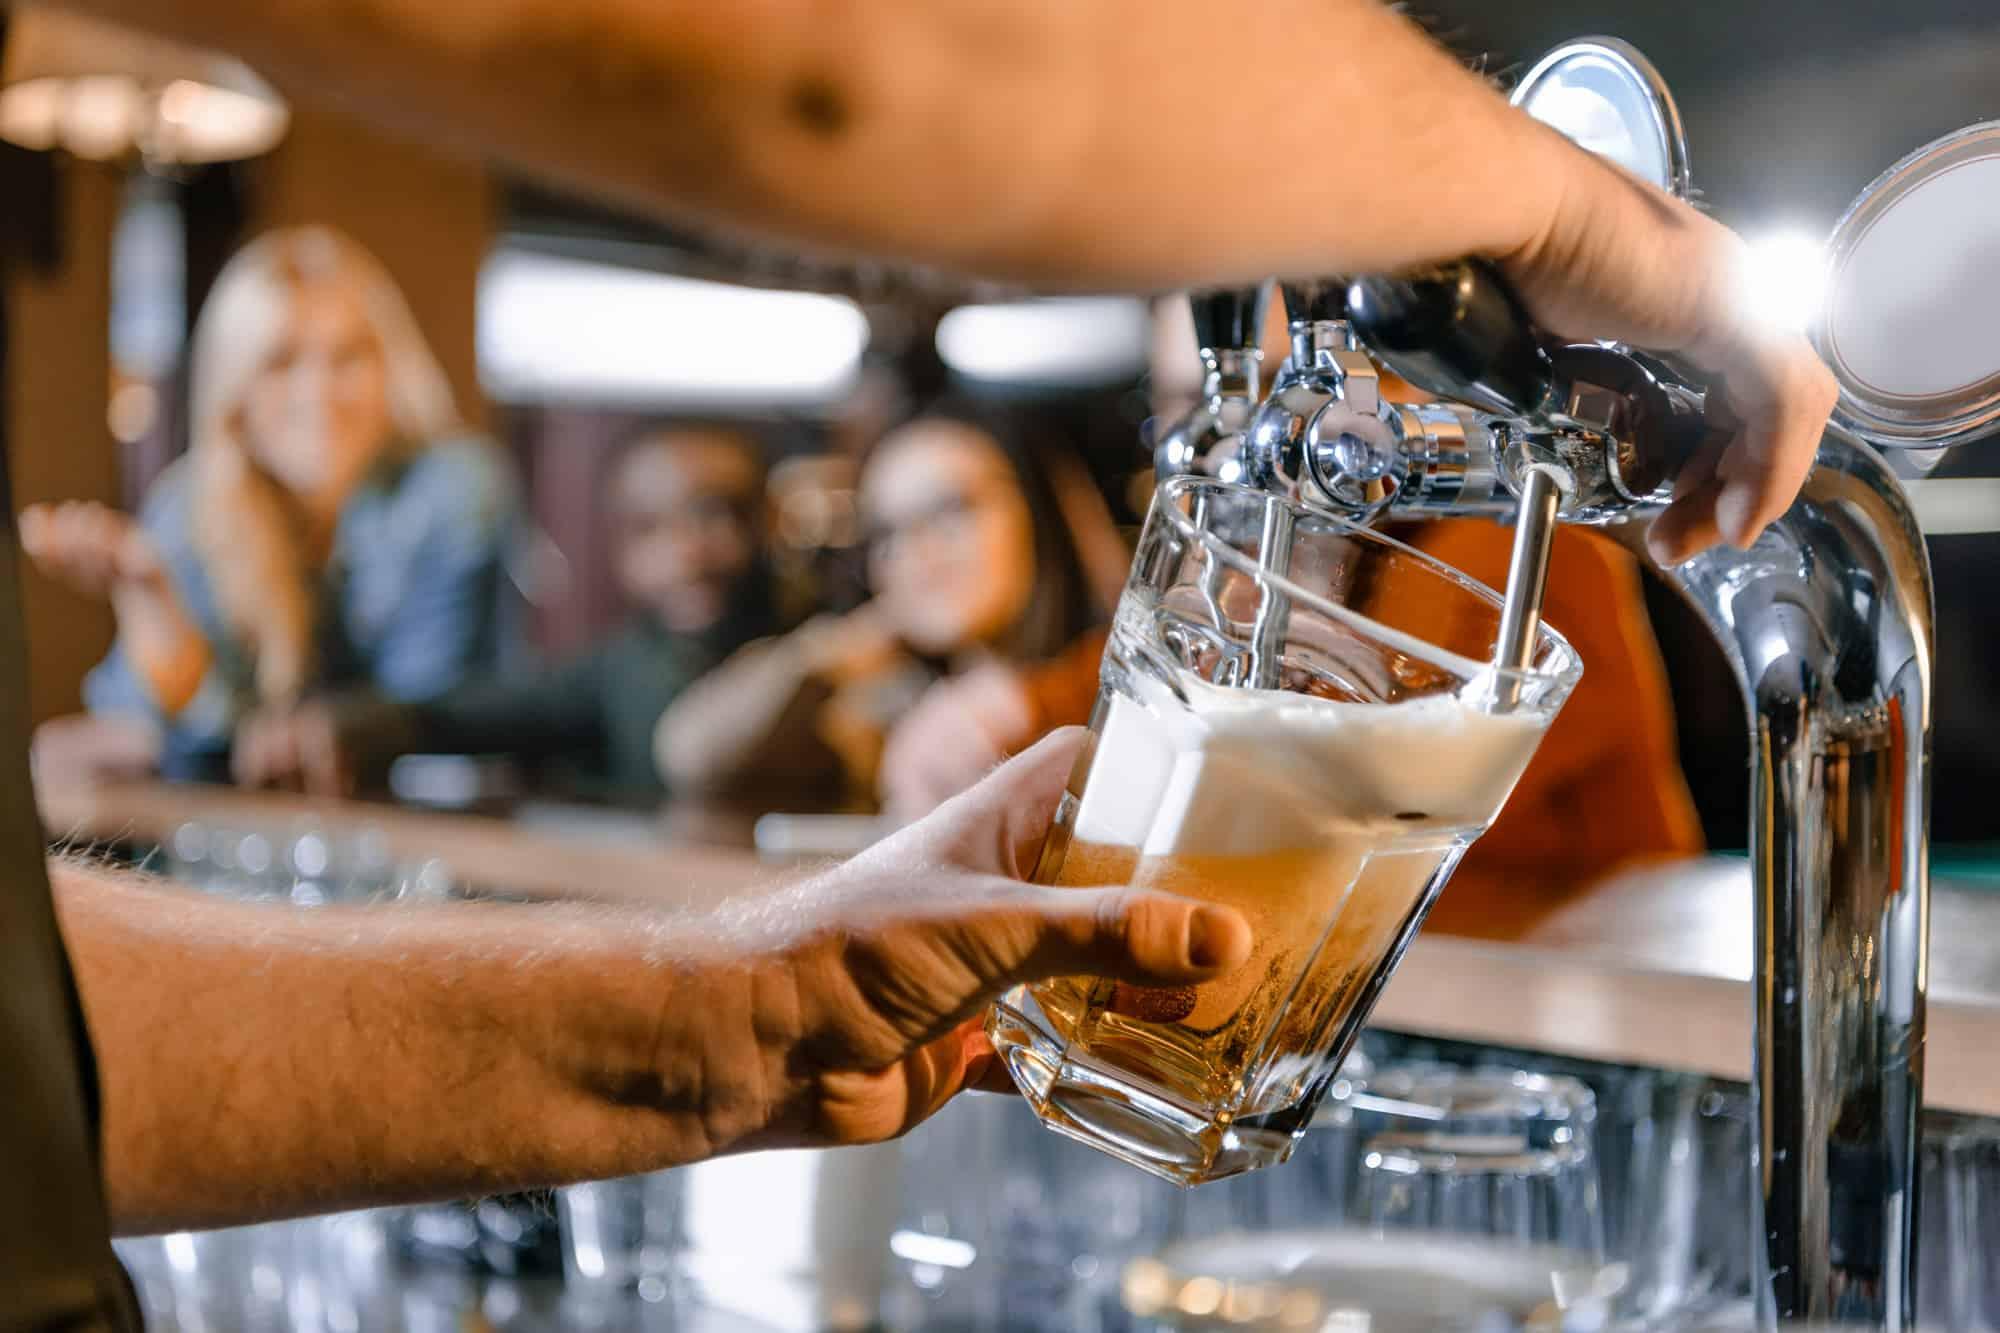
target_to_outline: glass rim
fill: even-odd
[[[1335,527],[1344,536],[1365,540],[1407,556],[1466,593],[1489,604],[1497,615],[1504,607],[1504,595],[1436,557],[1345,516],[1305,505],[1291,497],[1210,477],[1186,474],[1165,479],[1156,489],[1152,512],[1164,511],[1175,529],[1239,572],[1274,585],[1292,601],[1460,676],[1469,684],[1481,679],[1574,686],[1582,671],[1581,658],[1566,636],[1543,620],[1536,626],[1536,646],[1551,645],[1562,655],[1554,666],[1515,668],[1470,658],[1406,631],[1395,629],[1264,567],[1212,533],[1199,528],[1177,504],[1159,505],[1160,497],[1202,490],[1282,503],[1300,517]]]

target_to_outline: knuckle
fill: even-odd
[[[1133,947],[1139,931],[1140,901],[1130,889],[1113,889],[1102,894],[1093,906],[1091,922],[1096,942],[1103,946],[1128,951]]]

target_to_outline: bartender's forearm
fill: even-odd
[[[234,903],[71,865],[51,868],[59,919],[99,1061],[106,1191],[116,1225],[127,1231],[213,1225],[315,1210],[498,1190],[655,1169],[729,1151],[874,1142],[906,1132],[962,1089],[1005,1077],[980,1025],[987,1003],[1010,986],[1051,976],[1100,975],[1151,987],[1195,985],[1244,965],[1253,948],[1249,924],[1233,910],[1145,889],[1048,888],[1023,882],[1076,761],[1081,731],[1052,735],[966,793],[838,867],[695,916],[486,905],[304,910]]]
[[[462,905],[426,910],[321,909],[311,912],[233,903],[82,866],[51,866],[60,916],[98,1056],[104,1107],[104,1169],[115,1226],[125,1233],[215,1225],[343,1207],[481,1193],[665,1166],[716,1152],[745,1122],[717,1118],[713,1090],[698,1076],[677,1082],[669,1070],[703,1071],[700,1062],[655,1060],[662,1049],[687,1045],[677,1014],[701,1013],[703,1038],[741,1062],[773,1033],[752,1032],[745,997],[750,971],[700,962],[663,917],[603,910]]]
[[[522,167],[679,217],[760,231],[775,238],[1000,276],[1102,286],[1156,287],[1293,273],[1378,269],[1471,252],[1504,253],[1532,244],[1582,157],[1535,127],[1409,23],[1372,0],[1271,0],[1229,9],[1142,0],[960,0],[751,0],[723,6],[656,0],[77,0],[78,8],[235,50],[291,87],[317,92],[387,125],[503,155]]]

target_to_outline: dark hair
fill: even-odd
[[[754,463],[757,472],[756,485],[761,492],[767,465],[767,450],[758,430],[749,424],[721,419],[690,418],[647,421],[620,434],[606,455],[599,476],[602,487],[611,486],[632,455],[643,449],[672,442],[678,437],[696,436],[729,441]]]
[[[1058,475],[1085,473],[1031,416],[956,396],[936,399],[890,430],[883,440],[922,422],[951,423],[970,428],[990,440],[1004,459],[1029,512],[1034,537],[1034,586],[1026,608],[1001,645],[1016,660],[1034,662],[1055,657],[1084,632],[1104,622],[1108,611],[1094,595],[1071,520],[1058,496]],[[870,450],[870,458],[881,447],[879,440]]]
[[[626,432],[613,445],[599,475],[600,496],[605,500],[627,462],[640,450],[671,443],[676,437],[698,436],[732,442],[754,463],[752,521],[753,531],[760,532],[768,459],[761,433],[751,424],[726,420],[687,418],[649,421]],[[778,606],[776,580],[761,538],[722,618],[700,637],[724,652],[784,628],[785,619]]]

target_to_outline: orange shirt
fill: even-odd
[[[1564,526],[1555,539],[1542,618],[1566,637],[1582,658],[1584,673],[1492,829],[1472,848],[1431,915],[1429,929],[1500,937],[1515,934],[1604,876],[1629,863],[1694,855],[1704,848],[1700,825],[1680,767],[1665,668],[1646,613],[1637,562],[1631,554],[1601,534]],[[1455,520],[1409,525],[1395,535],[1497,590],[1505,587],[1513,530],[1485,521]]]

